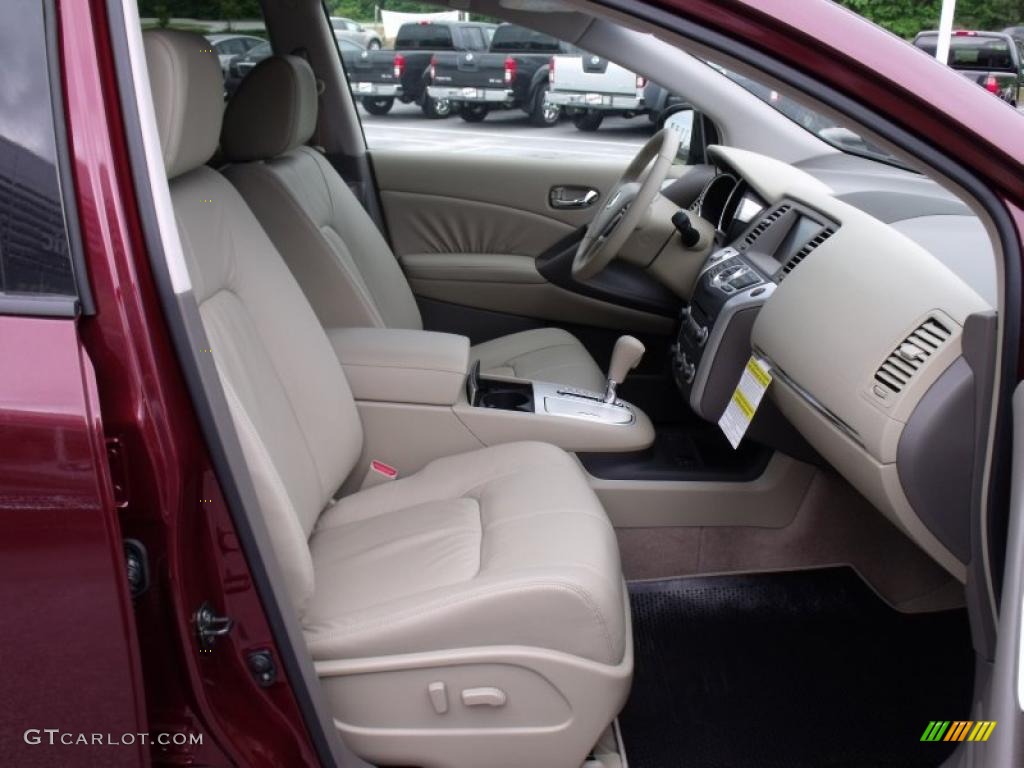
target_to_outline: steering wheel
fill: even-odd
[[[680,146],[682,132],[677,128],[666,126],[651,137],[636,155],[614,187],[608,201],[591,220],[575,254],[572,267],[573,277],[579,280],[591,278],[607,267],[639,224],[657,195]],[[650,164],[650,171],[643,175]]]

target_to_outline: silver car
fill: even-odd
[[[348,18],[332,16],[331,22],[336,38],[340,40],[345,39],[353,41],[370,50],[381,49],[382,41],[379,35],[372,30],[367,29],[357,22]]]
[[[222,71],[226,75],[231,61],[236,57],[248,53],[251,49],[265,41],[261,38],[250,35],[226,33],[207,35],[207,38],[217,54]]]

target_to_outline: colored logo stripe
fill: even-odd
[[[969,741],[978,741],[980,742],[987,741],[991,735],[996,725],[996,721],[979,721],[968,738]]]
[[[983,742],[988,740],[996,725],[996,721],[930,721],[921,737],[921,742],[928,741],[933,742],[937,741],[958,742],[966,741]]]

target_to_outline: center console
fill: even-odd
[[[364,467],[377,460],[405,474],[417,471],[431,460],[502,443],[533,440],[551,443],[570,451],[629,452],[646,449],[654,442],[654,427],[642,410],[614,396],[614,388],[604,394],[551,383],[481,373],[479,363],[470,364],[471,350],[466,336],[423,331],[371,328],[329,329],[328,335],[344,370],[358,408],[364,434]],[[348,487],[358,487],[374,479],[372,475],[355,473]],[[636,364],[626,357],[626,368]]]
[[[731,244],[713,252],[703,266],[696,281],[690,302],[681,310],[676,338],[671,350],[672,374],[677,386],[693,410],[705,419],[717,421],[726,407],[751,351],[751,334],[759,309],[772,295],[786,275],[812,250],[834,232],[834,226],[818,213],[795,203],[785,202],[767,212]]]
[[[604,402],[604,394],[545,382],[527,382],[481,378],[477,362],[467,379],[467,400],[471,407],[528,413],[573,419],[609,426],[629,426],[638,421],[634,407],[617,399],[612,402]]]

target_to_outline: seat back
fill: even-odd
[[[321,512],[356,463],[362,447],[362,428],[349,386],[328,338],[298,284],[238,191],[218,172],[204,165],[216,149],[223,114],[222,79],[217,58],[202,36],[162,29],[143,34],[156,116],[175,215],[196,301],[259,499],[292,598],[301,615],[315,587],[308,538]]]
[[[316,128],[318,100],[314,74],[306,61],[296,56],[274,56],[263,61],[246,77],[226,109],[221,137],[222,154],[230,164],[224,171],[262,223],[304,291],[324,327],[379,327],[422,330],[421,317],[409,284],[387,242],[343,179],[320,152],[306,145]]]

